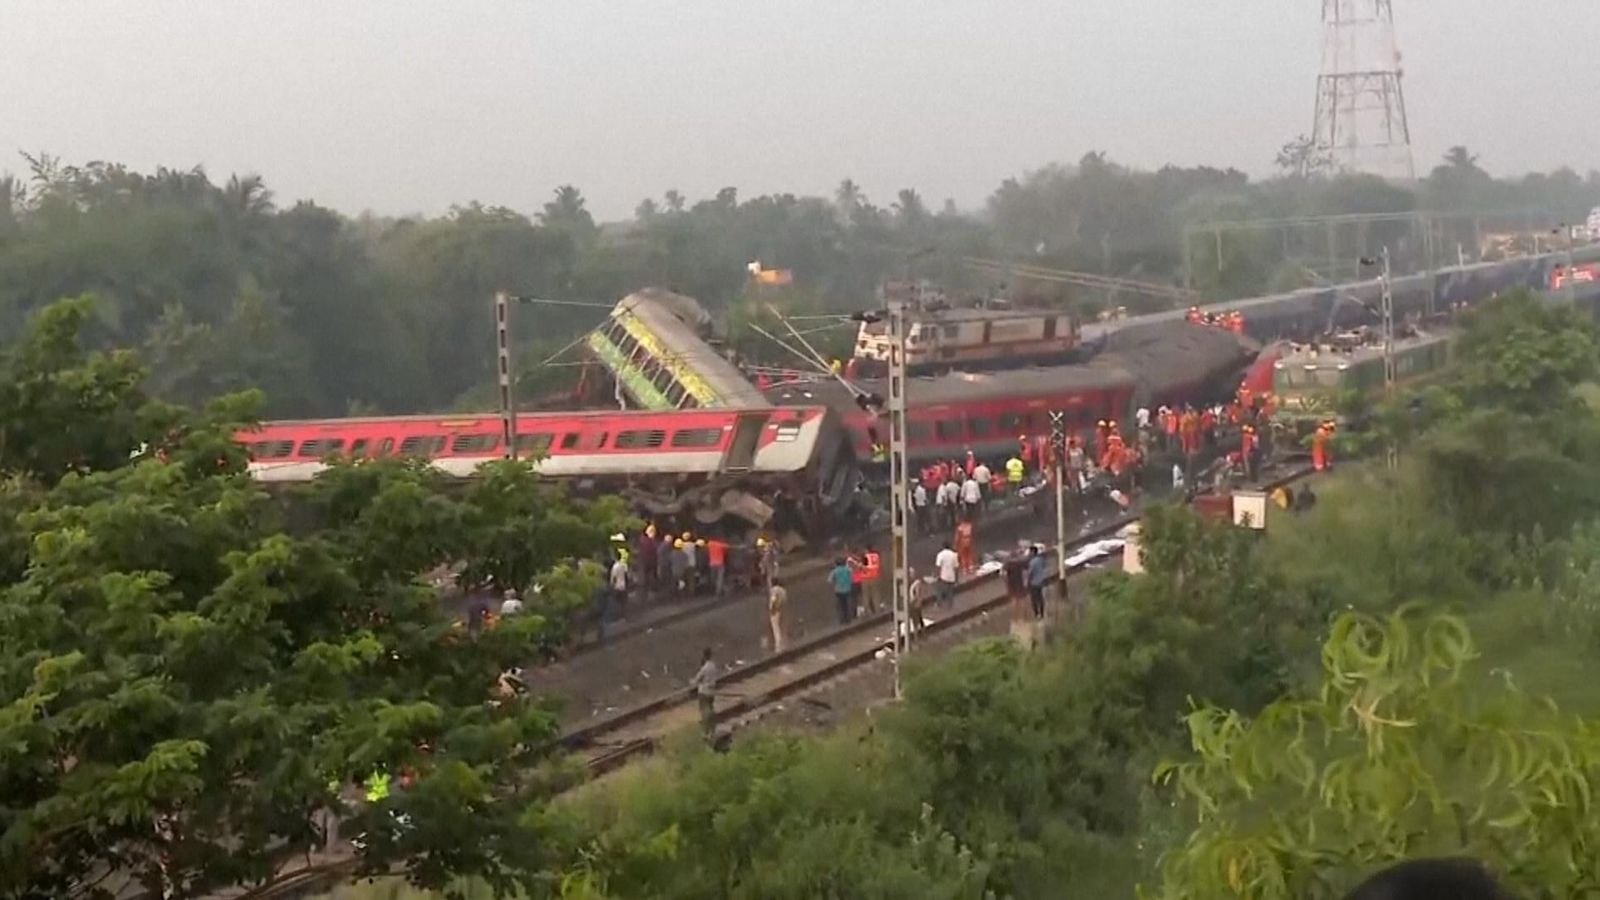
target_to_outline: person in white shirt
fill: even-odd
[[[974,477],[969,477],[960,487],[960,497],[969,517],[975,520],[982,500],[982,494],[979,481]]]
[[[947,606],[952,602],[958,575],[959,557],[947,540],[933,561],[937,571],[936,603]]]
[[[953,528],[958,517],[958,508],[960,504],[960,495],[961,487],[956,481],[950,480],[939,488],[944,499],[944,511],[947,517],[946,526]]]
[[[610,568],[608,579],[609,585],[619,612],[625,608],[628,596],[629,576],[629,568],[627,563],[618,557],[613,562]]]
[[[912,499],[917,527],[919,532],[925,534],[931,530],[931,524],[929,520],[928,499],[927,490],[920,480],[913,484]]]
[[[520,614],[524,611],[523,602],[515,589],[507,589],[504,594],[504,599],[500,607],[500,614],[503,619]]]
[[[1150,424],[1151,415],[1150,410],[1146,407],[1142,406],[1136,410],[1136,423],[1138,428],[1142,430],[1148,428]]]

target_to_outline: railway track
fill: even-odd
[[[780,653],[728,670],[719,680],[719,688],[744,687],[743,696],[715,712],[717,726],[729,726],[851,672],[870,666],[886,650],[891,615],[881,612],[806,641]],[[592,775],[608,773],[653,752],[667,735],[682,728],[698,726],[698,715],[691,692],[685,688],[566,732],[559,742],[569,750],[585,754]],[[207,900],[302,900],[323,893],[351,876],[359,861],[344,852],[314,854],[307,869],[263,888],[218,892]],[[921,640],[945,634],[961,641],[961,627],[1003,608],[1011,601],[1000,586],[998,572],[961,583],[952,607],[935,609]],[[1068,548],[1077,549],[1107,537],[1139,519],[1138,515],[1123,516],[1079,537]],[[1300,480],[1312,473],[1308,467],[1281,471],[1262,484],[1265,489]],[[1074,573],[1091,567],[1087,562],[1071,568]]]
[[[725,671],[718,679],[718,691],[736,695],[732,702],[718,705],[713,718],[718,728],[728,727],[835,678],[870,665],[891,649],[892,615],[887,611],[865,616],[850,624],[824,633],[785,650]],[[668,734],[700,724],[697,705],[691,690],[686,687],[565,732],[559,743],[568,750],[584,755],[591,775],[608,773],[654,751]],[[1011,600],[1000,586],[1000,573],[992,573],[961,583],[950,607],[928,606],[929,622],[924,638],[956,630],[965,624],[1006,607]],[[1111,536],[1140,517],[1127,514],[1077,538],[1067,549],[1078,550]],[[1263,484],[1265,490],[1295,481],[1311,473],[1303,468],[1280,473]],[[1068,572],[1082,571],[1093,562],[1073,566]]]

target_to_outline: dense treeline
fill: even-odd
[[[465,492],[448,489],[442,475],[417,462],[392,459],[337,466],[302,491],[299,521],[249,476],[233,431],[252,420],[259,396],[251,392],[216,398],[198,413],[150,399],[141,363],[128,351],[87,351],[78,339],[96,307],[81,299],[54,304],[34,315],[15,345],[0,352],[0,797],[0,894],[19,897],[203,897],[236,885],[256,885],[334,862],[369,873],[404,873],[416,884],[442,886],[465,873],[507,889],[542,870],[539,836],[523,813],[546,800],[560,773],[546,767],[558,720],[544,701],[516,696],[503,672],[551,656],[601,580],[595,559],[614,530],[637,526],[616,499],[571,503],[524,462],[497,461]],[[486,631],[463,627],[429,577],[458,564],[464,586],[516,587],[529,597],[525,611]],[[339,840],[360,839],[365,851],[355,860],[312,857]],[[408,789],[377,797],[371,785],[404,777]]]
[[[1185,241],[1185,227],[1206,221],[1414,210],[1533,211],[1478,227],[1548,227],[1600,203],[1600,174],[1565,171],[1494,180],[1460,147],[1412,191],[1369,178],[1327,178],[1315,158],[1292,146],[1286,150],[1283,177],[1257,183],[1233,170],[1167,168],[1136,172],[1095,154],[1004,181],[978,214],[931,208],[912,188],[876,202],[847,178],[829,198],[770,195],[741,200],[732,187],[695,202],[674,191],[641,202],[631,222],[597,224],[577,187],[563,186],[534,214],[470,202],[439,218],[349,217],[307,201],[280,207],[260,177],[236,177],[217,184],[201,168],[138,173],[108,162],[71,166],[49,157],[26,157],[24,175],[0,179],[0,335],[17,335],[27,316],[60,296],[98,296],[93,337],[103,343],[142,348],[156,395],[189,405],[243,386],[265,391],[267,416],[439,410],[488,404],[492,343],[490,295],[500,287],[548,299],[610,302],[645,283],[674,287],[729,315],[733,339],[743,349],[779,362],[784,358],[745,327],[771,300],[794,313],[862,307],[884,277],[901,277],[917,252],[914,274],[977,292],[996,285],[960,262],[968,256],[997,257],[1176,284],[1187,280],[1212,296],[1233,296],[1351,274],[1340,268],[1382,241],[1415,250],[1417,235],[1403,222],[1327,234],[1324,228],[1208,235]],[[601,314],[580,306],[544,306],[520,316],[525,379],[521,397],[536,397],[571,383],[571,368],[536,366]],[[1051,300],[1072,299],[1087,313],[1111,301],[1140,309],[1141,298],[1075,294],[1058,285],[1018,283],[1009,288]],[[747,287],[748,262],[793,270],[796,285],[755,296]],[[1443,248],[1473,241],[1462,219],[1434,236]]]
[[[1573,715],[1600,712],[1594,652],[1600,644],[1594,467],[1600,464],[1600,416],[1574,390],[1600,370],[1596,339],[1587,323],[1520,295],[1479,313],[1470,324],[1460,366],[1447,381],[1383,410],[1379,420],[1402,445],[1400,470],[1361,467],[1326,485],[1313,512],[1277,521],[1269,541],[1174,509],[1155,509],[1144,522],[1146,575],[1098,577],[1085,621],[1033,655],[1000,640],[970,647],[913,675],[905,702],[828,738],[773,734],[745,740],[724,756],[691,749],[593,790],[549,817],[552,837],[568,854],[566,897],[1132,897],[1138,884],[1152,897],[1338,898],[1376,867],[1415,856],[1477,856],[1538,897],[1585,897],[1600,884],[1600,817],[1589,795],[1600,782],[1600,732]],[[1536,698],[1549,692],[1562,701],[1561,712]]]

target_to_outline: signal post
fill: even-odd
[[[891,340],[889,364],[887,410],[889,422],[889,468],[891,511],[892,608],[894,635],[894,695],[897,700],[902,696],[901,659],[910,649],[911,638],[910,595],[910,493],[908,480],[905,381],[906,377],[906,313],[908,284],[903,291],[886,292],[888,329]]]

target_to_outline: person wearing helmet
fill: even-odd
[[[685,542],[682,538],[674,539],[670,554],[671,588],[677,595],[682,595],[686,587],[688,567],[688,557],[685,553]]]

